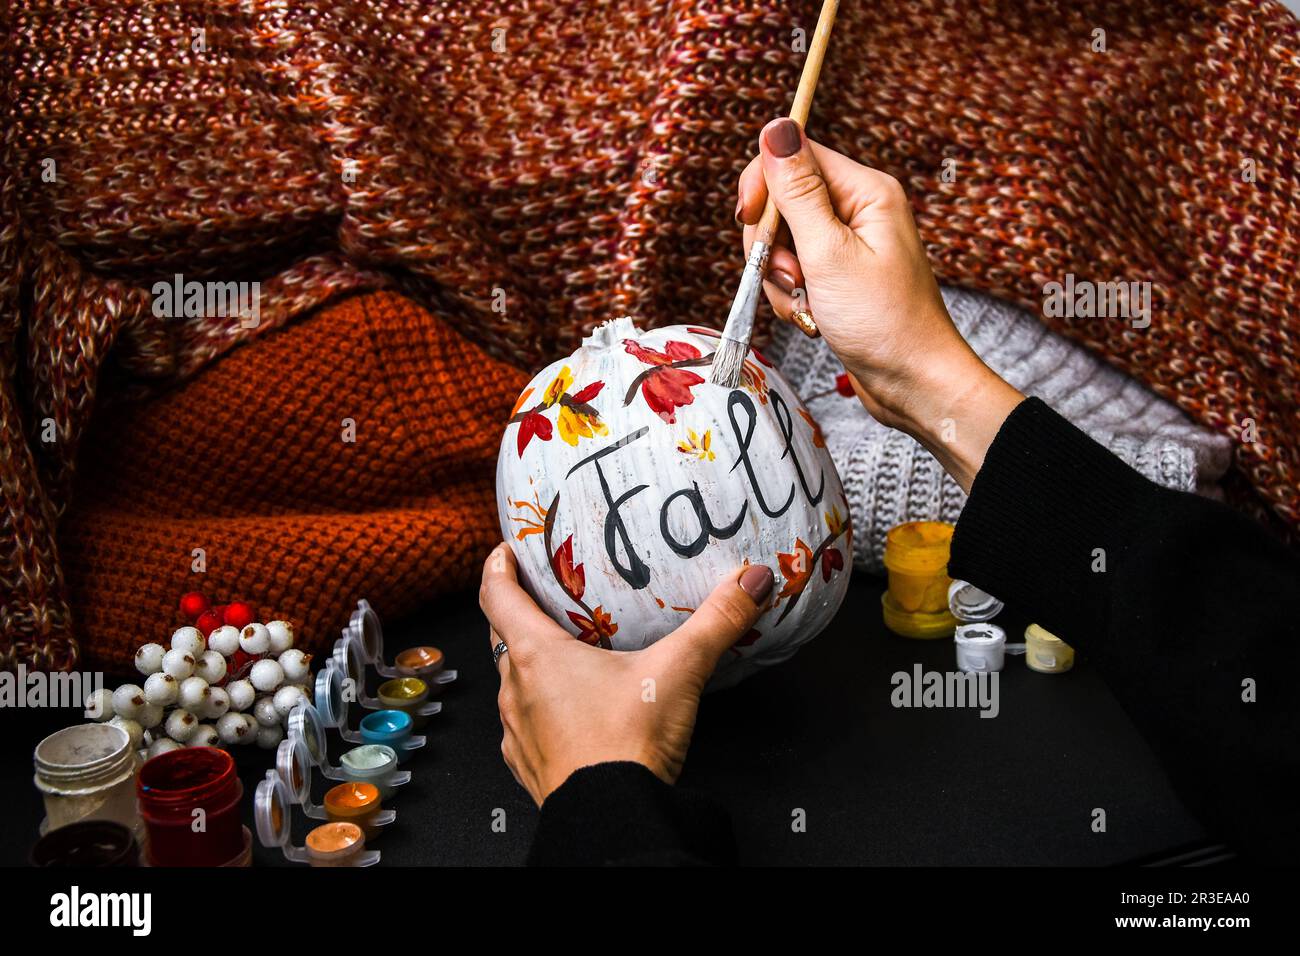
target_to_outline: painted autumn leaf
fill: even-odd
[[[813,568],[813,549],[800,538],[796,538],[794,551],[790,553],[777,553],[778,563],[784,582],[782,589],[777,598],[778,600],[801,593],[810,578]]]
[[[566,394],[573,383],[573,376],[570,368],[566,364],[547,388],[543,397],[543,403],[545,407],[550,407],[560,400],[560,398]]]
[[[571,396],[571,401],[576,404],[585,404],[591,402],[599,393],[605,384],[601,381],[595,381],[585,387],[575,394]]]
[[[824,435],[820,426],[807,410],[801,407],[797,410],[801,416],[811,428],[812,432],[812,442],[815,447],[821,448],[825,448],[825,442]]]
[[[517,450],[521,458],[532,439],[536,437],[543,441],[549,441],[554,433],[552,422],[542,413],[559,404],[560,410],[557,421],[561,439],[570,445],[577,446],[579,439],[608,434],[608,427],[602,422],[598,413],[587,404],[598,395],[604,383],[599,381],[589,384],[573,395],[568,394],[574,380],[571,369],[566,364],[547,387],[540,402],[521,416],[520,412],[533,389],[529,388],[521,395],[511,416],[512,420],[518,419]]]
[[[573,535],[571,534],[558,548],[552,558],[553,569],[558,582],[567,594],[576,601],[581,599],[585,591],[585,572],[584,565],[580,563],[575,566],[573,559]]]
[[[627,352],[646,364],[659,367],[645,375],[641,383],[641,391],[649,408],[668,424],[675,424],[675,409],[693,403],[694,397],[690,389],[695,386],[704,383],[705,379],[689,369],[670,367],[673,363],[697,359],[702,355],[696,347],[685,342],[668,341],[663,352],[644,347],[634,340],[629,339],[624,342]]]
[[[767,405],[769,388],[766,375],[756,363],[746,360],[742,366],[742,387],[754,394],[761,405]]]
[[[570,405],[565,405],[561,408],[558,418],[558,426],[561,439],[571,446],[576,446],[580,438],[589,438],[595,435],[603,436],[609,434],[608,426],[602,422],[597,414],[578,410]],[[597,387],[603,383],[596,383]]]
[[[567,611],[568,618],[581,630],[576,639],[588,644],[608,649],[612,647],[610,639],[618,630],[618,625],[612,621],[611,616],[603,611],[602,606],[598,606],[593,609],[591,619],[575,611]]]
[[[711,430],[706,430],[702,436],[698,435],[693,429],[688,429],[688,438],[679,442],[676,447],[679,452],[703,461],[712,461],[716,459],[716,454],[711,450],[712,441]]]
[[[515,534],[516,539],[521,541],[530,535],[537,534],[544,534],[548,511],[541,506],[536,491],[532,501],[518,500],[511,501],[512,506],[521,510],[521,514],[512,516],[512,520],[523,525]]]
[[[834,572],[843,569],[844,565],[843,555],[837,548],[829,547],[823,551],[821,558],[821,569],[824,582],[829,582]]]
[[[528,398],[533,394],[534,388],[530,386],[524,389],[517,400],[508,418],[513,419],[523,407]]]
[[[539,412],[530,412],[521,419],[517,436],[517,448],[519,456],[522,457],[526,448],[535,435],[543,441],[549,441],[553,435],[552,422]]]
[[[836,538],[847,530],[845,513],[841,512],[838,506],[832,506],[829,511],[825,514],[824,519],[832,538]]]

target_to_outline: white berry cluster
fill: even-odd
[[[157,643],[146,643],[135,652],[135,667],[146,678],[143,685],[129,684],[92,693],[86,703],[88,716],[123,728],[136,748],[147,747],[148,758],[185,746],[220,746],[255,742],[264,749],[275,749],[285,736],[285,724],[294,705],[310,697],[310,656],[295,648],[293,625],[279,620],[266,623],[250,623],[241,630],[227,624],[214,629],[206,641],[196,626],[182,626],[172,634],[168,649]]]

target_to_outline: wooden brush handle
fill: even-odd
[[[836,16],[839,4],[838,0],[823,0],[820,14],[806,58],[789,116],[803,128],[806,124]],[[771,245],[780,226],[781,217],[770,192],[756,231],[756,239]]]

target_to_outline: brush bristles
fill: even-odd
[[[710,379],[712,383],[729,389],[739,387],[744,363],[748,353],[748,344],[731,338],[723,337],[713,357]]]

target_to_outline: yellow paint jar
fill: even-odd
[[[1024,633],[1026,644],[1026,663],[1029,668],[1042,673],[1063,673],[1072,669],[1075,654],[1072,648],[1037,624],[1029,624]]]
[[[957,623],[948,607],[948,592],[951,582],[947,572],[951,539],[955,529],[950,523],[928,522],[907,522],[890,530],[887,535],[884,553],[884,564],[888,573],[888,589],[882,600],[883,621],[891,631],[906,637],[925,639],[952,637]]]

